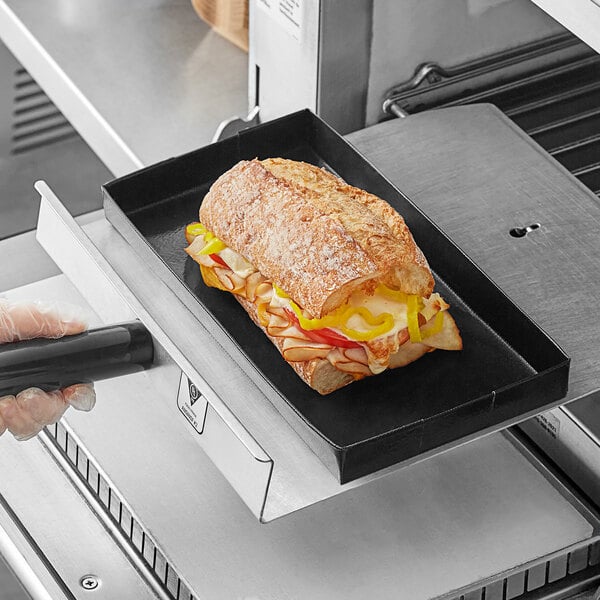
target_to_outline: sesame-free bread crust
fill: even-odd
[[[278,285],[313,316],[321,317],[345,302],[354,291],[360,288],[372,289],[378,281],[407,293],[428,297],[433,289],[433,278],[427,263],[401,216],[387,203],[373,195],[348,185],[336,177],[312,165],[284,159],[268,159],[264,161],[241,161],[215,182],[200,206],[200,220],[208,229],[251,263],[268,279]]]

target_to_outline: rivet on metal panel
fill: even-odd
[[[80,586],[84,589],[90,591],[97,589],[100,585],[101,581],[98,577],[94,575],[89,574],[84,576],[80,579]]]

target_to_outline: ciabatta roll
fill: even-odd
[[[199,215],[200,222],[187,226],[188,254],[199,263],[204,280],[208,285],[232,292],[251,317],[264,331],[303,380],[323,395],[357,379],[408,363],[436,348],[455,350],[463,348],[460,335],[444,301],[433,291],[434,281],[426,260],[403,219],[388,203],[369,193],[351,186],[324,170],[309,164],[274,157],[266,160],[241,161],[215,182],[201,204]]]

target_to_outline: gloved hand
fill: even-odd
[[[89,411],[95,406],[95,392],[92,384],[79,384],[47,393],[37,388],[29,388],[13,396],[0,397],[0,435],[8,429],[17,440],[25,440],[37,435],[42,428],[59,420],[69,405],[79,410]],[[40,337],[49,338],[58,338],[83,332],[87,328],[82,318],[75,314],[69,314],[72,310],[65,306],[59,307],[55,305],[32,302],[23,303],[11,302],[0,298],[0,344],[8,343]]]

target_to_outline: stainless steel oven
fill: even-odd
[[[155,1],[151,12],[140,0],[133,10],[156,36],[169,31],[179,66],[165,63],[165,46],[145,44],[140,52],[131,33],[132,56],[139,60],[126,75],[144,89],[144,65],[155,63],[185,97],[184,109],[195,105],[184,77],[208,43],[226,54],[228,67],[249,69],[237,106],[258,105],[262,121],[308,106],[343,132],[354,146],[435,221],[526,312],[563,345],[572,358],[569,404],[503,433],[487,435],[436,456],[340,484],[243,371],[212,338],[160,276],[98,210],[74,219],[52,181],[35,185],[41,205],[37,230],[0,241],[2,292],[11,297],[65,298],[88,306],[95,325],[139,318],[153,335],[157,357],[150,371],[98,383],[99,403],[90,415],[71,413],[28,445],[0,439],[0,552],[34,598],[365,598],[492,600],[574,597],[592,589],[600,578],[600,534],[594,405],[600,386],[600,362],[595,341],[593,300],[600,284],[597,233],[600,221],[594,163],[597,156],[597,54],[527,0],[468,0],[454,2],[299,2],[257,0],[251,3],[250,55],[236,54],[205,29],[200,43],[175,43],[192,10],[188,3]],[[109,137],[101,139],[95,125],[127,110],[105,109],[85,76],[77,77],[62,49],[86,32],[107,56],[126,30],[127,16],[98,32],[75,7],[71,12],[58,0],[45,18],[65,37],[57,43],[44,39],[34,21],[32,4],[0,2],[0,35],[25,69],[42,82],[58,109],[77,122],[80,134],[110,164]],[[152,161],[139,161],[134,127],[114,147],[115,176]],[[48,56],[60,67],[49,74],[43,65]],[[129,116],[139,128],[139,110],[129,109]],[[180,144],[179,154],[189,149],[193,135]],[[168,118],[158,136],[168,136]]]

